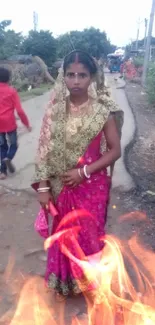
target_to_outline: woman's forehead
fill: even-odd
[[[87,73],[89,72],[87,68],[81,63],[72,63],[69,65],[68,66],[66,70],[67,72],[80,73],[87,72]]]

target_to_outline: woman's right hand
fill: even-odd
[[[49,203],[50,199],[53,203],[53,198],[51,193],[49,192],[45,192],[41,193],[38,193],[38,199],[40,203],[43,208],[48,208]]]

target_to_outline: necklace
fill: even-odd
[[[87,114],[88,114],[89,111],[91,106],[90,104],[90,100],[89,98],[86,102],[80,105],[76,105],[71,102],[69,102],[69,112],[68,114],[70,117],[74,117],[78,118],[82,117]]]
[[[68,108],[67,112],[68,112],[67,116],[66,125],[66,138],[67,142],[73,141],[72,140],[72,136],[73,136],[80,132],[80,130],[88,119],[92,112],[92,106],[90,100],[89,98],[89,100],[81,105],[77,106],[70,102],[68,102]]]

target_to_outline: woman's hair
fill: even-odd
[[[86,52],[81,50],[75,50],[71,52],[65,57],[63,65],[64,74],[65,74],[67,69],[70,64],[75,63],[80,63],[84,65],[90,73],[91,76],[94,76],[97,72],[97,66],[94,59]]]
[[[10,71],[7,69],[3,67],[0,67],[0,82],[3,83],[8,83],[10,79],[11,75]]]

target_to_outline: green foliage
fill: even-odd
[[[22,34],[21,33],[17,33],[13,30],[10,29],[6,30],[6,28],[10,26],[11,22],[10,20],[6,20],[1,22],[0,23],[0,59],[3,60],[7,59],[8,57],[19,53],[21,44],[23,40]]]
[[[151,63],[148,70],[147,79],[147,92],[149,101],[151,104],[155,104],[155,63]]]
[[[133,60],[133,62],[136,68],[138,68],[142,67],[144,62],[144,58],[140,57],[135,57]]]
[[[12,30],[9,30],[5,32],[5,40],[3,44],[0,49],[0,59],[6,59],[11,56],[19,53],[19,51],[23,37],[22,36],[20,33],[16,33]]]
[[[84,29],[83,31],[72,31],[63,35],[61,35],[58,39],[58,56],[59,58],[63,58],[68,52],[75,48],[87,51],[93,56],[97,58],[100,58],[101,56],[105,56],[109,53],[114,51],[116,47],[112,45],[111,44],[107,37],[106,33],[92,27],[88,29]]]
[[[20,97],[22,100],[23,101],[34,97],[43,95],[44,93],[50,90],[51,90],[51,84],[40,84],[40,86],[36,88],[33,89],[33,87],[31,90],[27,91],[27,89],[25,90],[23,90],[19,93]]]
[[[88,29],[84,29],[83,31],[71,31],[69,34],[67,33],[55,39],[50,31],[43,30],[37,31],[31,30],[28,35],[28,36],[24,38],[21,33],[17,33],[9,28],[11,24],[11,20],[5,20],[0,23],[0,59],[4,60],[11,56],[21,54],[36,56],[40,57],[48,66],[52,66],[53,62],[59,57],[62,58],[70,51],[75,48],[78,49],[82,49],[89,52],[92,55],[97,58],[104,57],[109,53],[115,51],[115,46],[112,45],[107,37],[106,33],[92,27]]]
[[[29,86],[29,82],[27,78],[26,78],[22,80],[20,78],[16,80],[17,81],[12,82],[13,88],[14,86],[17,90],[18,91],[20,92],[24,90],[27,90]]]
[[[0,22],[0,31],[4,31],[6,28],[7,27],[11,25],[11,20],[4,20]]]
[[[56,47],[57,43],[55,39],[50,31],[46,31],[42,30],[38,32],[39,31],[35,31],[31,30],[29,33],[28,37],[26,38],[25,39],[23,43],[22,48],[24,54],[31,54],[34,56],[38,56],[42,59],[43,59],[45,63],[49,66],[55,61],[56,57],[56,52],[57,48]]]
[[[0,46],[4,46],[3,45],[5,41],[5,31],[6,27],[8,27],[11,23],[11,21],[9,20],[5,20],[1,22],[0,23]]]

